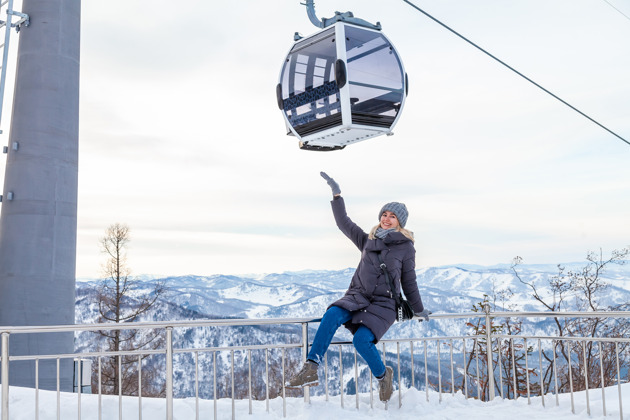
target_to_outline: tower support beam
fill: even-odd
[[[30,25],[20,31],[9,145],[16,144],[20,147],[8,147],[2,207],[0,217],[0,326],[53,325],[74,323],[78,174],[80,0],[23,0],[22,9],[30,18]],[[10,355],[61,354],[74,353],[73,333],[55,333],[35,337],[19,334],[11,337]],[[28,362],[11,362],[9,374],[10,385],[35,386],[35,364]],[[56,361],[39,363],[39,386],[43,389],[57,389]],[[72,390],[72,360],[64,360],[61,365],[60,384],[63,390]]]

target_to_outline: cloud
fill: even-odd
[[[531,262],[555,262],[583,257],[585,248],[624,246],[628,235],[628,146],[401,2],[384,5],[351,0],[342,6],[368,21],[379,21],[401,55],[410,80],[410,93],[394,135],[357,143],[340,152],[320,153],[299,151],[296,138],[288,137],[274,95],[280,69],[295,32],[315,33],[299,1],[245,2],[236,7],[229,3],[186,0],[175,5],[164,2],[85,2],[82,14],[81,132],[78,275],[96,274],[100,256],[96,244],[100,233],[112,222],[126,222],[132,227],[134,272],[160,272],[165,274],[263,272],[311,268],[342,268],[356,264],[358,253],[335,226],[329,208],[330,190],[318,174],[323,169],[339,181],[352,218],[366,230],[376,223],[376,212],[385,201],[404,201],[411,211],[409,226],[418,234],[419,265],[462,262],[492,264],[523,254]],[[426,10],[575,106],[628,137],[630,55],[625,53],[630,27],[604,4],[582,1],[536,2],[455,4],[429,1]],[[317,15],[330,17],[339,5],[331,0],[317,1]]]

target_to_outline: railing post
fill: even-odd
[[[78,404],[77,402],[78,410],[78,420],[81,420],[82,416],[81,415],[81,402],[82,380],[82,372],[81,365],[82,361],[81,357],[78,358],[77,367],[77,377],[78,383],[77,392],[77,396]]]
[[[495,390],[493,366],[492,341],[492,321],[490,315],[490,305],[486,304],[484,307],[486,326],[486,350],[487,358],[488,380],[489,399],[490,401],[494,400],[495,396]]]
[[[0,353],[2,358],[1,367],[1,372],[2,394],[1,398],[2,416],[2,420],[9,420],[9,333],[3,332],[1,335],[1,346]]]
[[[308,353],[308,323],[302,323],[302,339],[303,343],[302,352],[302,360],[305,364],[307,359]],[[310,387],[305,385],[304,390],[304,399],[305,403],[310,404]]]
[[[167,420],[173,420],[173,327],[169,326],[166,329],[166,399],[166,416]]]
[[[623,414],[622,393],[621,389],[620,370],[619,353],[618,342],[615,342],[616,365],[617,369],[617,382],[619,401],[619,405],[620,419],[623,419]]]

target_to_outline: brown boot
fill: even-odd
[[[300,371],[295,375],[289,379],[284,388],[292,389],[299,388],[306,386],[313,386],[318,385],[318,365],[310,360],[307,360]]]
[[[386,402],[390,399],[393,393],[393,369],[387,365],[385,374],[382,378],[378,379],[379,395],[380,401]]]

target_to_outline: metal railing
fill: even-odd
[[[244,398],[243,393],[236,392],[235,355],[243,353],[243,367],[247,372],[246,394],[249,401],[249,413],[252,414],[252,399],[263,399],[252,394],[252,357],[255,352],[261,360],[264,353],[264,398],[269,412],[270,388],[270,352],[279,352],[280,376],[276,382],[283,405],[283,416],[287,416],[286,405],[287,391],[284,386],[288,361],[305,361],[309,346],[309,325],[319,323],[319,319],[294,318],[290,319],[235,319],[56,326],[0,327],[1,409],[1,420],[9,420],[9,371],[11,362],[28,361],[35,364],[35,419],[39,417],[39,366],[42,361],[56,361],[58,379],[60,360],[78,360],[79,378],[82,360],[95,360],[99,419],[102,411],[101,362],[103,358],[117,358],[120,375],[122,357],[137,356],[138,384],[138,418],[142,419],[142,359],[152,355],[163,356],[164,387],[166,419],[173,419],[174,383],[174,369],[180,355],[194,356],[194,393],[197,419],[199,418],[200,356],[212,356],[212,371],[214,415],[217,419],[217,354],[229,353],[228,361],[230,385],[225,387],[232,401],[232,418],[235,418],[235,400]],[[603,412],[606,416],[605,383],[611,384],[610,371],[605,382],[603,356],[616,363],[615,381],[619,395],[619,418],[624,420],[621,394],[622,372],[629,367],[623,364],[619,348],[627,349],[630,338],[608,337],[571,337],[494,334],[492,326],[497,319],[562,318],[622,318],[630,321],[630,312],[490,312],[488,305],[484,312],[430,315],[432,320],[464,320],[477,319],[485,323],[484,328],[473,335],[381,340],[382,356],[388,365],[396,364],[397,400],[401,407],[403,388],[425,389],[428,402],[430,390],[436,390],[441,403],[444,394],[462,392],[466,398],[493,400],[499,391],[501,398],[518,398],[526,396],[530,405],[532,394],[537,394],[543,406],[550,392],[555,398],[555,405],[559,404],[558,395],[567,387],[571,397],[571,409],[575,414],[574,397],[574,382],[580,381],[580,390],[584,391],[587,411],[590,416],[589,381],[594,375],[587,365],[586,346],[599,358]],[[65,332],[93,332],[114,330],[159,330],[165,332],[164,348],[150,350],[110,351],[87,351],[79,353],[26,356],[10,356],[10,336],[18,334],[35,334]],[[213,327],[218,328],[268,326],[300,326],[299,341],[295,343],[261,344],[220,347],[174,348],[174,332],[195,328]],[[372,376],[366,364],[360,362],[350,341],[333,342],[324,360],[324,394],[327,401],[331,390],[338,389],[342,408],[349,394],[354,393],[358,409],[361,388],[370,394],[370,407],[374,405]],[[77,389],[77,413],[81,420],[81,385]],[[119,418],[122,418],[122,386],[118,386]],[[546,367],[552,376],[543,381],[544,360],[552,360]],[[61,392],[57,378],[57,416],[59,420]],[[354,375],[347,381],[348,358],[353,363]],[[559,370],[570,382],[559,387]],[[304,403],[309,403],[312,390],[304,388]],[[286,351],[299,352],[299,357],[291,359]],[[442,349],[445,345],[449,349],[445,363]],[[417,364],[416,360],[421,350],[424,363]],[[537,357],[534,357],[532,342],[536,343]],[[582,343],[577,346],[569,347],[568,343]],[[423,373],[424,381],[415,378]],[[396,352],[388,351],[395,344]],[[582,369],[581,378],[576,377]]]

